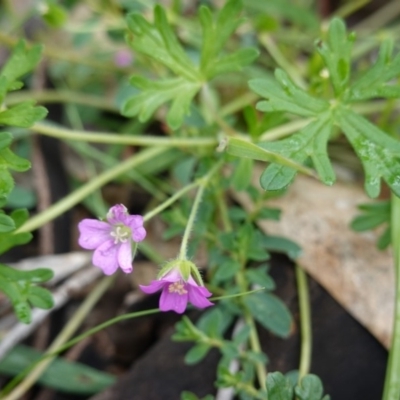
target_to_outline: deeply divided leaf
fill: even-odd
[[[310,123],[299,132],[288,138],[275,142],[265,142],[258,144],[263,148],[271,152],[280,154],[284,157],[292,160],[301,165],[310,157],[311,158],[320,178],[325,184],[332,185],[335,180],[335,175],[330,162],[327,152],[327,145],[333,125],[330,113],[325,113],[320,116],[320,118]],[[272,163],[262,174],[260,180],[261,186],[266,190],[281,190],[288,186],[294,178],[297,172],[295,169],[282,163]]]
[[[12,54],[3,67],[0,72],[0,76],[6,78],[8,83],[8,91],[11,88],[13,83],[18,79],[35,68],[40,59],[42,50],[42,46],[38,45],[29,47],[21,40],[13,50]]]
[[[200,20],[203,30],[203,41],[200,65],[195,64],[190,58],[176,36],[168,21],[164,9],[158,4],[154,9],[154,22],[150,23],[139,13],[131,13],[127,19],[128,27],[131,33],[127,37],[127,41],[135,51],[149,57],[168,68],[176,77],[168,78],[158,81],[137,77],[132,78],[131,84],[140,89],[140,93],[127,100],[122,109],[123,114],[132,117],[138,115],[141,122],[149,119],[159,107],[166,103],[173,102],[167,115],[167,123],[173,129],[179,128],[189,111],[192,100],[205,82],[220,74],[233,71],[237,71],[254,60],[258,53],[255,49],[244,48],[226,56],[221,50],[225,43],[241,21],[238,14],[242,6],[240,0],[229,0],[219,13],[215,22],[209,9],[205,7],[200,8]]]
[[[261,101],[257,103],[257,109],[265,112],[280,111],[284,111],[306,117],[310,117],[315,116],[325,111],[329,108],[329,103],[324,100],[315,98],[294,84],[287,74],[287,73],[278,68],[275,73],[275,79],[271,78],[256,79],[249,81],[249,86],[254,92],[267,99],[266,101]]]
[[[392,138],[384,132],[361,116],[348,109],[341,108],[337,113],[336,117],[339,124],[343,131],[354,148],[363,165],[365,172],[365,189],[368,195],[373,198],[377,197],[380,192],[380,179],[384,179],[396,195],[400,197],[400,142]]]
[[[376,97],[397,98],[400,96],[400,85],[392,80],[400,75],[400,53],[392,60],[393,42],[390,40],[385,40],[382,44],[375,64],[366,71],[351,87],[347,97],[348,101],[358,101],[365,100]]]
[[[353,43],[355,38],[353,34],[347,35],[346,28],[344,21],[338,18],[334,18],[330,23],[326,42],[320,41],[317,42],[317,50],[321,56],[329,72],[330,79],[334,89],[335,95],[339,96],[346,88],[350,77],[351,59],[351,54]]]

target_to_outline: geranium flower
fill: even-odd
[[[143,217],[139,215],[129,215],[125,206],[121,204],[111,207],[107,214],[106,221],[102,221],[93,219],[84,219],[77,225],[80,233],[78,244],[85,249],[94,250],[92,261],[94,265],[102,269],[105,275],[112,275],[119,267],[126,273],[132,272],[132,262],[133,256],[132,247],[144,239],[146,235],[146,231],[143,225]]]
[[[159,305],[161,311],[167,311],[172,310],[180,314],[184,312],[188,302],[199,308],[205,308],[214,305],[206,298],[212,295],[205,287],[198,284],[190,274],[188,278],[185,282],[179,267],[176,267],[171,269],[157,280],[151,282],[149,286],[140,285],[140,289],[147,294],[152,294],[162,289]]]

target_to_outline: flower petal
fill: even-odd
[[[189,295],[188,293],[189,301],[190,303],[199,308],[205,308],[213,305],[213,303],[206,298],[212,295],[205,287],[201,286],[196,286],[188,285],[188,289]]]
[[[85,249],[91,250],[95,249],[106,241],[110,239],[110,234],[112,227],[108,223],[101,221],[93,219],[83,219],[78,225],[78,227],[80,234],[78,241],[79,245]]]
[[[125,273],[129,273],[132,272],[133,267],[132,266],[132,250],[130,241],[127,241],[127,242],[119,244],[119,249],[118,247],[117,255],[118,263],[120,267]]]
[[[188,294],[179,294],[174,292],[172,293],[169,292],[169,285],[166,285],[163,290],[160,299],[159,306],[161,311],[167,311],[172,310],[177,313],[182,314],[185,310],[187,305],[188,299]]]
[[[126,207],[122,204],[118,204],[110,208],[107,214],[107,220],[112,224],[122,223],[125,224],[125,220],[128,215],[128,212]]]
[[[182,280],[182,277],[180,272],[177,268],[173,268],[163,276],[162,275],[162,280],[168,282],[176,282]]]
[[[124,221],[125,225],[129,226],[132,232],[132,238],[135,242],[139,242],[143,240],[146,236],[146,231],[144,227],[143,226],[143,217],[139,215],[131,215],[126,217]]]
[[[148,285],[139,285],[140,289],[145,293],[150,294],[154,293],[162,289],[165,284],[165,282],[158,280],[154,280]]]
[[[118,254],[117,256],[118,249],[118,245],[115,245],[112,240],[108,240],[101,245],[94,251],[92,259],[93,264],[103,270],[104,274],[108,275],[112,275],[118,268]]]
[[[132,238],[135,242],[139,242],[143,240],[146,236],[146,232],[147,233],[144,227],[138,227],[140,228],[136,228],[132,229]]]

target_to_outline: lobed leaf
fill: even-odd
[[[392,60],[393,42],[390,40],[386,40],[381,45],[378,57],[374,65],[367,70],[351,87],[349,93],[346,97],[346,100],[350,102],[364,100],[377,97],[394,98],[398,98],[400,95],[400,87],[397,83],[389,82],[400,75],[400,53]]]
[[[256,93],[269,100],[265,101],[261,101],[257,103],[257,109],[265,112],[280,111],[284,111],[302,116],[309,117],[316,116],[325,111],[329,108],[329,103],[324,100],[315,98],[307,93],[302,89],[295,85],[287,74],[287,73],[280,69],[275,70],[275,79],[271,78],[255,79],[249,81],[249,87]]]
[[[266,383],[268,394],[268,400],[292,400],[293,396],[293,388],[291,382],[284,375],[279,372],[270,372],[267,377]]]
[[[320,178],[325,184],[332,185],[336,179],[327,152],[327,145],[331,132],[333,124],[330,112],[326,112],[317,119],[309,124],[296,134],[288,138],[275,142],[265,142],[259,143],[259,146],[273,153],[281,154],[285,159],[289,159],[300,165],[306,161],[309,156],[312,160]],[[266,190],[282,190],[290,184],[298,171],[287,164],[274,162],[263,172],[260,178],[260,184]]]
[[[0,234],[0,254],[2,254],[9,249],[15,246],[25,244],[29,242],[32,237],[32,233],[25,232],[23,233],[19,233],[10,235],[8,234]],[[13,211],[10,215],[14,222],[16,228],[18,228],[28,219],[29,215],[28,211],[25,209],[19,209]]]
[[[324,62],[329,72],[330,79],[336,96],[340,96],[346,88],[350,78],[351,60],[351,53],[355,37],[354,34],[347,35],[345,23],[339,18],[334,18],[329,25],[326,43],[318,40],[316,47]]]
[[[176,129],[181,125],[186,114],[188,113],[191,101],[201,86],[199,84],[188,81],[181,77],[162,80],[163,81],[154,81],[138,76],[133,76],[130,83],[141,90],[141,92],[133,96],[126,101],[122,108],[122,113],[126,116],[132,117],[138,115],[140,121],[143,122],[149,119],[158,108],[165,103],[172,102],[172,105],[167,115],[167,121],[171,128]]]
[[[13,126],[23,127],[27,128],[31,126],[36,122],[42,119],[47,115],[48,111],[44,107],[38,106],[34,106],[34,101],[25,101],[19,104],[0,112],[0,124],[8,125]]]
[[[397,196],[400,196],[400,142],[392,138],[377,127],[361,116],[348,109],[342,107],[337,110],[336,118],[338,123],[355,150],[363,165],[365,172],[365,189],[368,195],[373,198],[377,197],[380,192],[380,181],[382,177]]]
[[[329,400],[330,396],[324,396],[322,399],[323,393],[323,386],[321,381],[318,376],[312,374],[308,374],[302,378],[300,384],[296,385],[295,389],[295,393],[298,399],[299,400]]]
[[[8,86],[8,90],[16,88],[11,86],[16,80],[32,70],[33,70],[40,60],[42,51],[42,46],[38,45],[32,46],[29,48],[24,41],[20,41],[14,48],[12,54],[3,67],[0,71],[0,76],[7,79]]]

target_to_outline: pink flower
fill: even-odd
[[[122,67],[126,67],[132,64],[133,58],[132,53],[127,49],[119,49],[114,55],[114,62],[117,66]]]
[[[159,305],[161,311],[167,311],[172,310],[180,314],[184,312],[188,302],[199,308],[205,308],[214,305],[206,298],[212,295],[204,286],[199,286],[190,274],[187,281],[184,280],[180,271],[179,268],[173,268],[158,280],[151,282],[149,286],[139,285],[142,291],[148,294],[154,293],[162,289]]]
[[[80,232],[78,241],[80,246],[89,250],[94,250],[92,261],[94,265],[102,269],[105,275],[112,275],[119,267],[126,273],[132,272],[132,261],[133,257],[132,250],[132,246],[136,246],[136,243],[142,241],[146,235],[146,231],[143,226],[143,218],[139,215],[129,215],[125,206],[121,204],[111,207],[107,214],[106,221],[101,221],[93,219],[84,219],[77,225]]]

